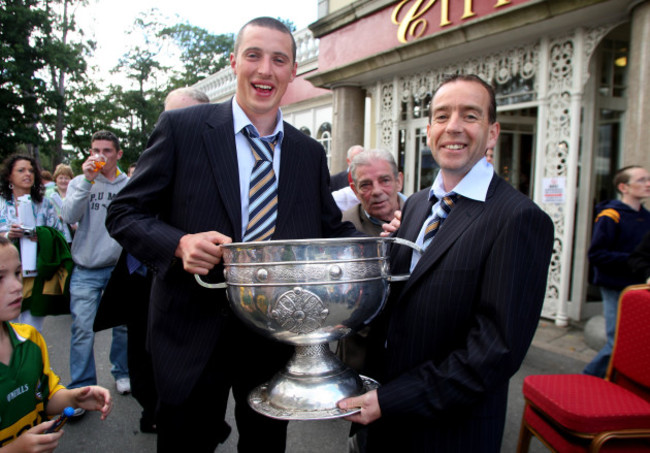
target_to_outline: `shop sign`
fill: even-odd
[[[392,10],[391,19],[392,23],[398,26],[397,35],[398,42],[405,43],[415,40],[421,37],[446,28],[461,24],[469,19],[473,19],[490,14],[498,10],[511,6],[516,3],[525,3],[517,0],[401,0]]]

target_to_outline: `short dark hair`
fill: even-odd
[[[3,235],[0,235],[0,246],[4,246],[12,244],[12,242],[7,238]]]
[[[291,37],[293,61],[295,64],[297,52],[297,46],[293,35],[288,27],[283,23],[277,19],[270,17],[258,17],[247,22],[239,31],[236,37],[234,45],[234,54],[237,55],[244,31],[249,26],[255,26],[273,29],[289,35]]]
[[[0,171],[0,195],[8,201],[12,199],[13,194],[13,190],[9,187],[10,183],[10,176],[17,161],[22,160],[30,161],[34,171],[34,183],[30,192],[31,199],[37,203],[42,202],[45,189],[42,182],[40,166],[34,158],[28,155],[16,153],[9,156],[3,161],[2,168]]]
[[[120,143],[118,138],[113,132],[102,130],[94,133],[91,139],[91,147],[93,142],[99,140],[105,140],[113,142],[115,147],[116,151],[120,151],[121,149]]]
[[[628,171],[630,170],[644,167],[637,165],[631,165],[622,168],[616,171],[613,179],[613,183],[615,190],[619,193],[621,193],[618,187],[621,183],[628,184],[630,180],[631,176]]]
[[[444,85],[458,81],[473,82],[479,84],[485,88],[489,96],[490,102],[488,108],[488,118],[489,124],[495,124],[497,116],[496,111],[497,110],[496,97],[493,87],[486,82],[480,77],[474,74],[450,74],[452,75],[445,76],[443,80],[437,88],[436,93]],[[431,102],[428,114],[429,124],[432,119],[432,114],[433,102]]]

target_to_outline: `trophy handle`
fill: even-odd
[[[199,285],[206,288],[211,289],[219,289],[226,288],[227,286],[228,285],[224,282],[214,284],[208,283],[203,281],[198,274],[194,274],[196,280]]]
[[[400,245],[404,245],[409,247],[421,254],[423,252],[422,248],[413,242],[402,238],[394,237],[387,237],[386,240],[393,242]],[[407,281],[411,274],[403,274],[401,275],[392,275],[388,276],[388,282],[394,282]]]
[[[389,237],[385,239],[391,241],[389,242],[394,242],[398,244],[407,246],[413,249],[419,253],[421,253],[424,251],[417,244],[411,241],[402,238],[396,237]]]

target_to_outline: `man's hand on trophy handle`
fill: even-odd
[[[201,275],[205,275],[216,265],[220,263],[222,255],[222,250],[219,244],[225,244],[233,242],[231,238],[216,231],[209,231],[200,233],[183,235],[180,240],[174,255],[182,260],[184,268],[187,272]]]

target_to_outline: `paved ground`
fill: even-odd
[[[515,452],[523,404],[521,393],[523,378],[531,374],[578,373],[596,353],[585,345],[581,330],[574,328],[560,328],[547,321],[541,321],[535,339],[522,367],[511,381],[507,420],[502,449],[503,453]],[[58,452],[65,453],[146,453],[155,452],[155,435],[139,433],[140,407],[132,397],[114,394],[115,403],[113,412],[107,420],[102,423],[96,413],[89,413],[80,420],[67,425]],[[345,453],[349,423],[342,420],[294,422],[289,424],[288,453]],[[47,317],[43,332],[48,343],[52,367],[61,377],[65,384],[69,381],[68,360],[69,356],[70,316]],[[100,332],[96,339],[96,356],[99,384],[115,391],[114,382],[110,374],[110,364],[108,358],[110,336],[109,332]],[[229,453],[236,452],[237,437],[231,403],[228,413],[228,421],[234,430],[229,439],[216,451]],[[534,438],[531,444],[531,453],[539,453],[548,451]]]

